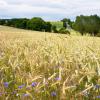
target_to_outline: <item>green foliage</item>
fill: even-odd
[[[54,33],[58,33],[57,27],[54,25],[52,26],[52,30]]]
[[[20,18],[6,19],[0,19],[0,25],[12,26],[13,27],[24,29],[26,29],[38,31],[47,32],[62,33],[64,34],[69,33],[67,30],[64,29],[72,29],[72,28],[77,31],[81,33],[83,35],[88,33],[88,35],[99,36],[100,36],[100,17],[96,15],[86,16],[80,15],[82,16],[77,16],[75,22],[74,22],[67,18],[62,19],[61,21],[49,22],[44,21],[43,19],[39,17],[35,17],[31,19],[24,18]]]
[[[64,34],[70,34],[70,32],[64,28],[62,28],[57,32]]]
[[[56,26],[57,30],[58,30],[63,27],[63,22],[59,21],[53,21],[51,22],[52,26]]]
[[[67,22],[63,22],[63,27],[66,28],[67,28]]]
[[[45,31],[47,32],[51,32],[52,30],[52,26],[50,22],[46,22],[45,27]]]
[[[73,23],[70,19],[65,18],[61,20],[63,22],[63,26],[64,28],[68,28],[68,24],[71,28]]]
[[[45,21],[43,19],[36,17],[32,18],[32,19],[28,21],[27,26],[28,29],[39,31],[44,31],[45,29]]]
[[[77,31],[81,32],[82,36],[84,33],[90,33],[92,35],[97,35],[98,31],[99,33],[100,27],[100,17],[96,16],[98,15],[85,16],[81,15],[82,16],[77,16],[75,23],[73,24],[73,28]]]
[[[0,19],[0,25],[4,25],[6,22],[4,19]]]
[[[41,18],[37,17],[35,17],[31,19],[22,18],[16,19],[18,18],[8,19],[1,19],[0,21],[0,25],[5,25],[14,27],[24,29],[28,29],[32,30],[41,31],[51,32],[51,28],[52,26],[50,22],[46,22]]]

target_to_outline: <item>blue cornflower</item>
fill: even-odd
[[[100,98],[100,94],[99,96],[96,96],[96,98]]]
[[[25,97],[28,97],[30,95],[26,93],[27,94],[22,95]]]
[[[8,88],[9,84],[9,82],[4,82],[4,87]]]
[[[61,79],[62,78],[56,77],[55,80],[60,81]]]
[[[24,85],[18,86],[19,89],[21,89],[26,85],[22,84]]]
[[[37,84],[37,82],[34,82],[30,85],[33,87],[35,87]]]
[[[100,85],[98,84],[94,86],[96,88],[94,89],[99,89],[100,87]]]
[[[55,91],[53,91],[52,93],[51,91],[51,96],[55,97],[57,95]]]

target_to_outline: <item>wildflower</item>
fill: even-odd
[[[43,83],[44,85],[48,85],[48,81],[44,81]]]
[[[22,85],[17,87],[20,88],[18,89],[22,89],[25,85]]]
[[[19,96],[18,92],[16,95],[17,96]]]
[[[100,98],[100,94],[99,96],[96,96],[96,98]]]
[[[54,92],[51,92],[51,96],[55,97],[57,95],[56,92],[52,91]]]
[[[22,95],[25,97],[28,97],[30,95],[26,93],[27,94]]]
[[[60,81],[61,79],[62,78],[56,77],[55,80]]]
[[[4,87],[7,88],[8,88],[9,84],[8,82],[4,82]]]
[[[100,87],[100,85],[98,84],[94,86],[96,88],[94,89],[99,89]]]
[[[46,87],[48,84],[48,82],[45,82]]]
[[[37,84],[37,82],[34,82],[30,85],[33,87],[35,87]]]

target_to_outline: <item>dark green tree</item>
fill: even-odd
[[[68,28],[68,26],[72,27],[72,23],[73,23],[70,19],[66,18],[65,18],[61,20],[63,22],[63,26],[64,28]]]
[[[45,25],[45,31],[47,32],[51,32],[52,30],[52,26],[50,22],[46,22]]]
[[[5,19],[0,19],[0,25],[4,25],[6,23]]]
[[[91,35],[97,35],[98,31],[99,33],[100,27],[100,17],[96,15],[86,16],[80,15],[82,16],[77,16],[76,19],[75,23],[73,25],[73,29],[75,29],[75,30],[80,32],[82,35],[86,33],[89,33]]]
[[[27,22],[27,28],[32,30],[41,31],[45,31],[45,21],[42,19],[38,17],[35,17],[33,18]]]
[[[52,30],[54,33],[58,33],[57,27],[54,25],[52,26]]]

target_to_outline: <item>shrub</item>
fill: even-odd
[[[64,28],[61,28],[59,31],[59,33],[66,34],[70,34],[70,32]]]
[[[58,33],[57,27],[54,25],[52,26],[52,30],[54,33]]]

